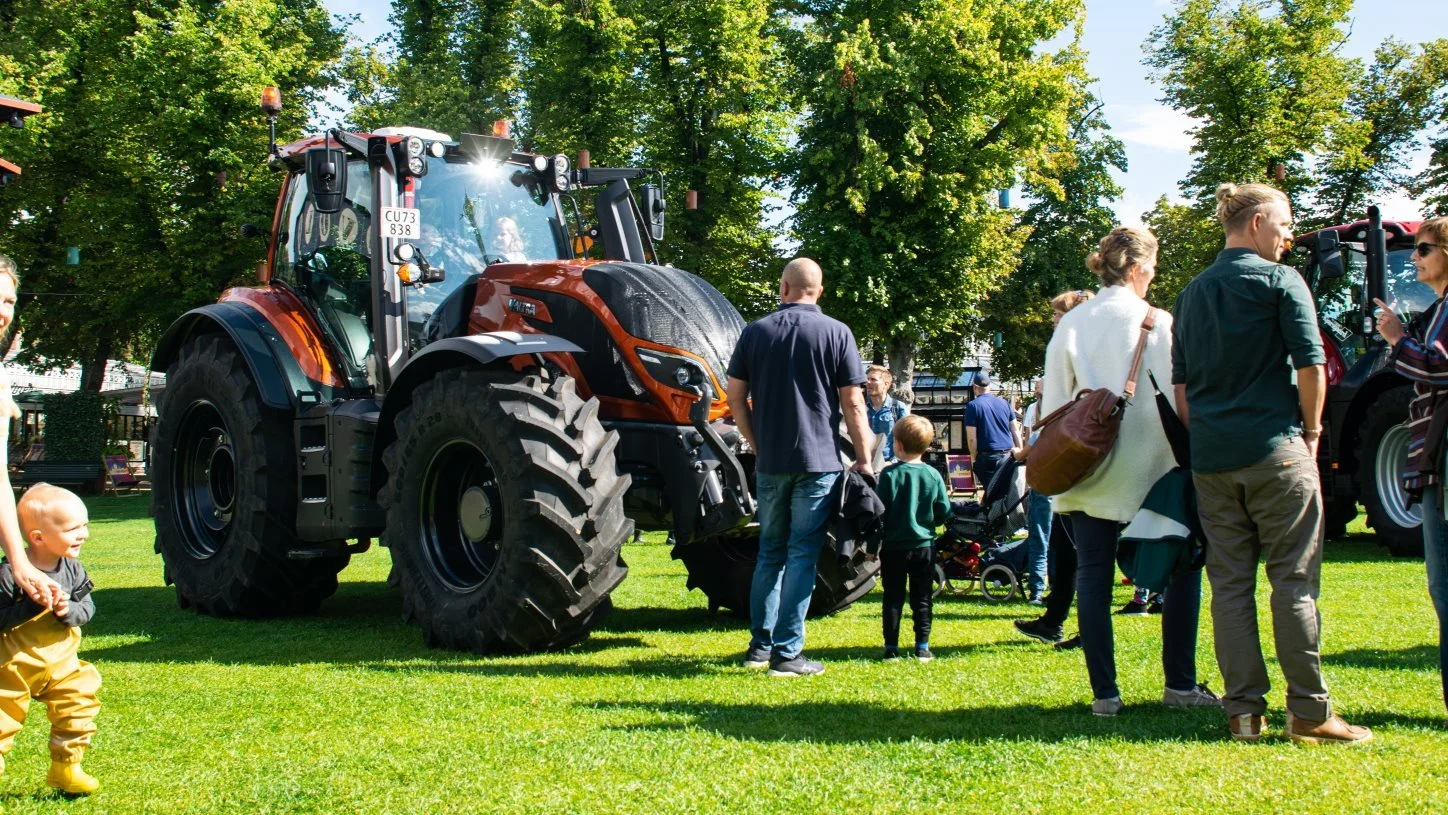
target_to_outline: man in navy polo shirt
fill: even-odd
[[[740,432],[757,453],[756,474],[760,546],[750,597],[751,639],[744,661],[745,667],[770,667],[770,675],[787,677],[823,673],[823,665],[803,657],[804,621],[816,580],[816,564],[834,514],[834,488],[842,469],[836,438],[842,415],[856,451],[871,449],[861,385],[866,378],[851,330],[823,313],[816,304],[823,291],[823,273],[815,261],[799,257],[785,267],[779,286],[779,310],[745,327],[728,366],[727,401]],[[869,473],[869,460],[862,460],[854,468]]]
[[[1007,401],[990,393],[991,380],[983,370],[975,374],[973,388],[976,396],[965,406],[964,421],[972,467],[978,486],[984,490],[988,487],[991,478],[1005,460],[1020,444],[1019,432],[1014,411]]]

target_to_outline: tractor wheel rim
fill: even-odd
[[[1398,425],[1388,430],[1379,443],[1376,456],[1375,479],[1379,502],[1388,521],[1401,528],[1410,529],[1420,526],[1422,522],[1421,507],[1416,505],[1410,507],[1407,494],[1401,486],[1400,478],[1407,465],[1410,431],[1406,425]]]
[[[181,537],[185,548],[192,557],[204,560],[215,555],[224,545],[233,519],[237,495],[237,458],[230,434],[218,409],[210,402],[200,401],[188,408],[181,420],[175,457],[179,462],[172,485],[176,499],[176,510],[184,533]]]
[[[454,591],[467,592],[480,587],[494,570],[498,559],[504,529],[501,497],[497,475],[487,456],[476,444],[464,439],[455,439],[442,445],[429,461],[421,481],[420,539],[425,560],[438,579]]]

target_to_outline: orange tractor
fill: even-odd
[[[627,571],[620,552],[635,527],[670,530],[691,582],[716,606],[744,612],[757,545],[751,482],[753,462],[722,401],[725,367],[744,322],[731,304],[701,277],[657,263],[653,243],[663,237],[662,175],[650,170],[573,167],[565,156],[521,153],[503,128],[488,136],[391,127],[368,134],[335,130],[274,149],[271,164],[284,175],[260,286],[226,290],[217,303],[188,312],[169,328],[155,353],[154,368],[168,372],[151,454],[156,546],[181,604],[213,615],[258,616],[308,612],[335,591],[338,571],[377,537],[389,549],[406,616],[417,622],[431,645],[482,651],[557,648],[584,638]],[[821,558],[815,612],[841,609],[873,587],[874,564],[827,549]],[[577,195],[593,191],[593,223],[584,223]],[[608,261],[579,258],[594,243]],[[262,105],[274,116],[280,104],[269,96]]]

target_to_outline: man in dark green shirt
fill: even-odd
[[[1174,315],[1172,361],[1178,412],[1189,424],[1199,516],[1208,541],[1206,569],[1211,583],[1216,652],[1226,690],[1223,701],[1233,739],[1254,740],[1262,737],[1269,682],[1259,638],[1255,596],[1259,560],[1266,559],[1277,656],[1287,683],[1288,737],[1306,743],[1368,742],[1372,732],[1335,716],[1320,665],[1320,619],[1316,604],[1320,586],[1322,507],[1316,457],[1325,388],[1324,359],[1312,296],[1296,271],[1277,262],[1292,236],[1292,216],[1286,195],[1268,185],[1223,185],[1217,189],[1217,216],[1226,231],[1226,249],[1179,294]]]

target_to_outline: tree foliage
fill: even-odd
[[[1328,147],[1319,171],[1319,184],[1315,196],[1321,221],[1334,224],[1356,219],[1379,195],[1410,188],[1415,180],[1409,172],[1409,159],[1422,145],[1426,127],[1448,100],[1448,39],[1415,47],[1390,38],[1377,49],[1372,64],[1359,70],[1346,101],[1347,123],[1335,132],[1336,142]]]
[[[290,89],[291,101],[279,124],[283,133],[299,131],[309,106],[317,100],[325,68],[340,52],[341,36],[316,0],[228,0],[218,3],[172,2],[137,10],[133,4],[105,0],[65,3],[18,0],[0,18],[0,90],[40,102],[46,113],[30,118],[11,151],[25,167],[23,181],[0,190],[0,215],[10,226],[0,237],[0,250],[13,255],[23,268],[20,316],[30,357],[43,356],[53,364],[82,363],[84,388],[98,390],[107,357],[143,356],[165,326],[185,309],[213,299],[225,284],[250,276],[265,247],[235,237],[242,222],[269,223],[276,192],[275,178],[265,167],[267,127],[257,105],[262,87],[271,83]],[[79,248],[79,265],[67,264],[67,247]]]
[[[1049,163],[1068,143],[1068,112],[1081,102],[1082,54],[1073,46],[1045,54],[1040,45],[1081,21],[1084,7],[1074,0],[1046,0],[1025,4],[1007,0],[915,2],[892,0],[844,0],[813,19],[799,52],[808,113],[800,135],[796,175],[797,227],[804,253],[820,260],[825,270],[827,308],[853,326],[859,339],[884,345],[897,383],[909,383],[917,354],[938,374],[959,370],[966,336],[980,336],[980,304],[1015,268],[1028,233],[1012,211],[997,208],[992,192],[1020,180],[1047,185]]]
[[[1022,248],[1020,265],[982,305],[984,333],[1001,335],[1003,341],[992,357],[994,373],[1003,380],[1024,380],[1041,374],[1047,340],[1052,332],[1050,299],[1064,291],[1094,288],[1100,283],[1085,266],[1084,259],[1114,225],[1115,215],[1107,204],[1123,192],[1110,173],[1113,168],[1124,172],[1127,166],[1123,143],[1111,136],[1099,103],[1087,94],[1083,106],[1071,113],[1071,146],[1051,163],[1050,183],[1029,183],[1023,191],[1034,202],[1025,210],[1020,222],[1031,231]]]
[[[1207,208],[1219,182],[1274,181],[1297,205],[1314,185],[1312,158],[1328,146],[1360,150],[1364,142],[1360,134],[1342,134],[1342,128],[1352,126],[1343,106],[1351,88],[1352,64],[1338,53],[1346,36],[1344,24],[1353,0],[1184,0],[1149,37],[1146,62],[1165,92],[1164,102],[1201,122],[1192,132],[1194,161],[1181,186],[1188,198]],[[1280,166],[1284,177],[1274,180],[1274,168]]]

